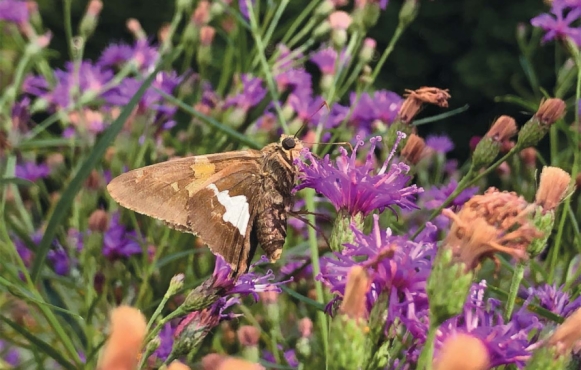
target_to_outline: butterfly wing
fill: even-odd
[[[112,180],[107,188],[112,197],[122,206],[135,211],[164,221],[170,226],[178,230],[192,233],[201,237],[213,252],[222,255],[238,274],[243,273],[247,270],[248,260],[256,247],[251,245],[251,235],[253,223],[255,218],[254,197],[259,196],[260,186],[257,180],[260,173],[261,155],[259,151],[247,150],[184,158],[153,165],[130,171]]]

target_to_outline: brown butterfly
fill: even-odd
[[[130,171],[115,178],[107,186],[109,193],[122,206],[142,214],[162,220],[172,228],[197,235],[205,242],[213,253],[221,255],[232,268],[234,277],[245,273],[259,243],[272,262],[280,258],[285,240],[287,225],[287,215],[291,210],[293,199],[291,193],[294,186],[297,169],[293,163],[303,146],[301,142],[293,136],[282,135],[278,143],[269,144],[261,150],[245,150],[182,158],[148,166]]]

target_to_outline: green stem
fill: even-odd
[[[297,41],[313,27],[310,23],[316,23],[312,20],[310,21],[309,26],[303,27],[299,33],[289,42],[288,42],[292,35],[299,26],[304,20],[307,16],[311,16],[312,11],[321,1],[310,1],[308,5],[304,9],[295,19],[285,34],[281,41],[281,44],[286,44],[290,49],[295,42],[295,38],[298,37]]]
[[[314,284],[315,282],[316,298],[317,302],[324,305],[325,304],[322,283],[315,278],[320,274],[319,253],[316,231],[312,226],[308,228],[309,243],[313,272]],[[325,313],[321,311],[317,311],[317,316],[320,323],[326,361],[328,357],[329,350],[328,325],[327,317]],[[306,208],[310,210],[315,210],[314,191],[309,190],[305,196]],[[315,225],[316,220],[313,214],[306,215],[311,225]]]
[[[262,70],[272,98],[272,101],[275,107],[280,124],[285,134],[289,134],[289,129],[281,107],[277,88],[274,82],[270,67],[264,53],[265,49],[265,46],[261,37],[257,21],[250,0],[240,0],[242,1],[246,1],[249,8],[249,13],[251,29],[251,33],[255,41],[260,59]],[[289,0],[282,0],[282,4],[279,6],[286,6]]]
[[[406,26],[403,22],[399,22],[398,26],[395,31],[387,47],[384,51],[380,59],[375,67],[370,80],[368,86],[371,86],[377,77],[388,57],[394,49],[395,45],[405,30]]]
[[[518,262],[513,273],[513,275],[508,296],[506,303],[505,316],[506,321],[508,322],[512,316],[519,287],[523,278],[526,265],[524,262]]]
[[[427,338],[421,353],[418,361],[418,365],[417,370],[432,370],[432,362],[434,350],[434,344],[437,330],[437,326],[430,325],[430,327]]]
[[[71,17],[71,0],[64,0],[63,12],[64,22],[65,33],[67,44],[67,48],[69,52],[69,58],[74,61],[75,52],[74,54],[73,35]]]

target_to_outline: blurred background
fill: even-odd
[[[516,104],[496,101],[494,99],[508,94],[533,96],[524,71],[516,35],[519,28],[528,35],[531,31],[530,19],[549,9],[541,0],[526,0],[515,2],[500,0],[461,0],[433,1],[421,0],[421,5],[418,17],[405,32],[389,58],[375,86],[391,90],[401,95],[406,88],[415,89],[421,86],[434,86],[451,89],[450,109],[470,105],[467,111],[441,121],[420,126],[420,134],[424,136],[429,133],[447,133],[457,145],[452,157],[466,159],[469,153],[468,140],[474,135],[483,135],[495,118],[502,114],[512,115],[521,125],[529,118]],[[131,42],[132,38],[125,25],[127,18],[135,18],[139,20],[147,34],[154,37],[161,26],[170,20],[174,10],[174,2],[163,0],[126,0],[121,2],[104,0],[104,6],[96,32],[86,47],[86,57],[94,60],[111,41],[122,41]],[[52,0],[37,0],[46,27],[54,31],[51,48],[57,51],[52,60],[54,67],[62,66],[67,59],[63,22],[63,2]],[[554,82],[554,69],[555,47],[553,42],[539,49],[531,58],[540,84],[550,92]],[[386,11],[382,13],[378,26],[374,27],[370,35],[377,40],[379,53],[386,47],[397,24],[397,17],[402,4],[402,0],[390,0]],[[88,1],[73,1],[73,25],[77,24],[84,12]],[[303,9],[308,0],[292,0],[287,12],[288,19]],[[443,112],[440,108],[429,107],[418,118],[427,117]],[[546,138],[539,147],[542,153],[547,147]],[[537,91],[536,96],[540,99],[541,95]]]

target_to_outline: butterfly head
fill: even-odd
[[[297,157],[299,153],[303,148],[302,142],[293,135],[285,135],[283,134],[280,139],[279,146],[283,153],[289,157],[289,158],[293,158]]]

